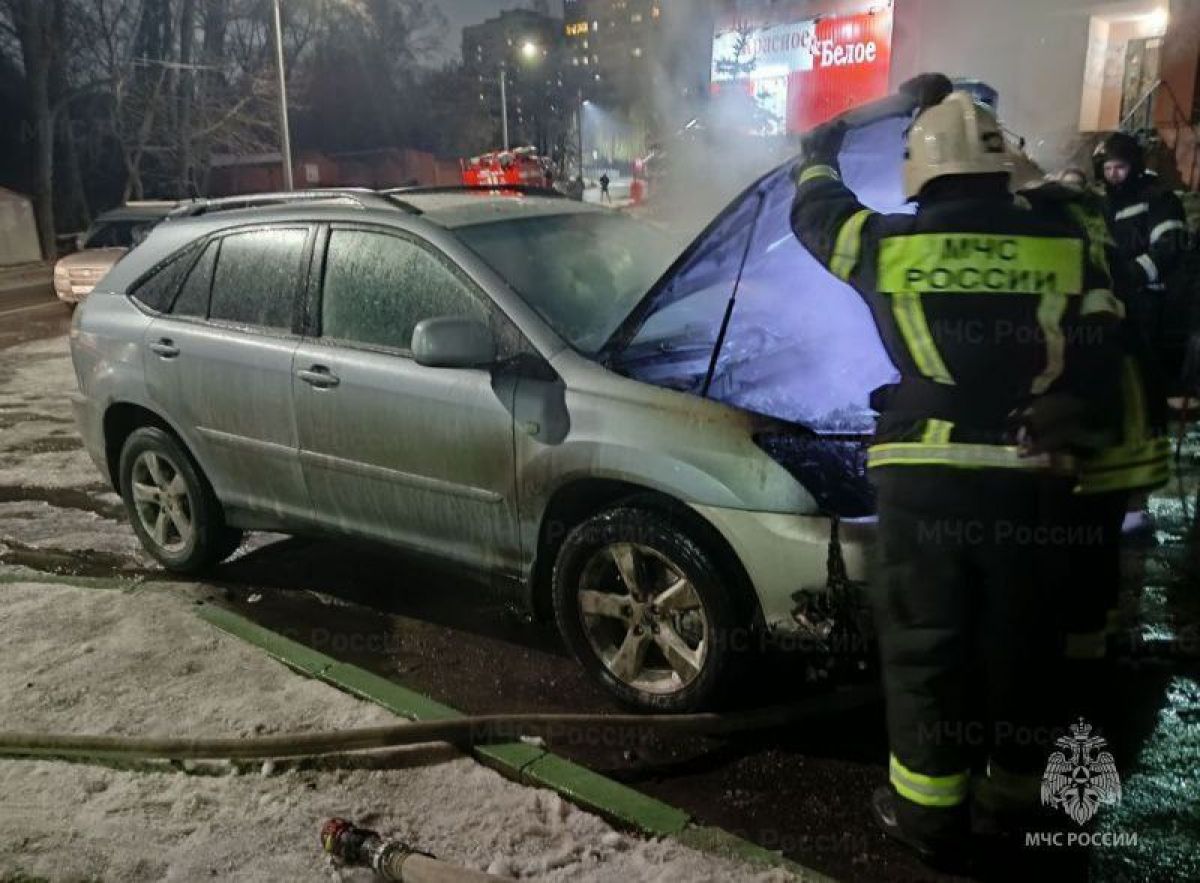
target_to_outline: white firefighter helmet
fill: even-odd
[[[926,109],[918,116],[909,133],[907,155],[904,167],[904,185],[906,198],[913,199],[927,183],[939,177],[952,175],[1002,173],[1012,176],[1015,163],[995,114],[991,109],[978,103],[970,93],[957,90],[941,102]]]

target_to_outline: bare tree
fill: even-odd
[[[105,132],[114,140],[124,173],[123,199],[143,198],[146,194],[188,196],[201,191],[213,151],[256,152],[273,143],[273,83],[267,54],[239,59],[229,38],[231,23],[243,26],[243,36],[262,46],[265,23],[257,21],[259,3],[244,9],[225,0],[139,0],[73,0],[79,5],[76,26],[81,59],[75,76],[101,102],[106,114]]]

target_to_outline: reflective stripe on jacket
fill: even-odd
[[[1121,441],[1118,445],[1080,457],[1077,493],[1086,495],[1120,491],[1151,490],[1163,486],[1170,478],[1171,445],[1164,433],[1154,427],[1160,421],[1152,419],[1146,395],[1146,385],[1137,361],[1132,355],[1123,359],[1121,383],[1122,419]]]
[[[1182,259],[1187,246],[1186,214],[1179,198],[1153,174],[1148,172],[1110,192],[1106,199],[1106,214],[1118,250],[1124,263],[1124,271],[1136,287],[1144,286],[1152,290],[1161,290]]]

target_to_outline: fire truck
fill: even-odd
[[[487,187],[518,186],[548,188],[552,186],[553,178],[549,160],[538,155],[532,146],[505,151],[493,151],[461,162],[463,184],[468,186]]]

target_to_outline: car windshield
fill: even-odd
[[[137,228],[149,224],[146,220],[131,220],[99,221],[88,234],[84,244],[85,249],[116,247],[130,248],[133,244],[134,232]]]
[[[455,230],[458,237],[487,263],[562,337],[584,355],[594,356],[662,274],[680,250],[677,243],[654,228],[628,218],[598,212],[526,218],[469,226]]]

